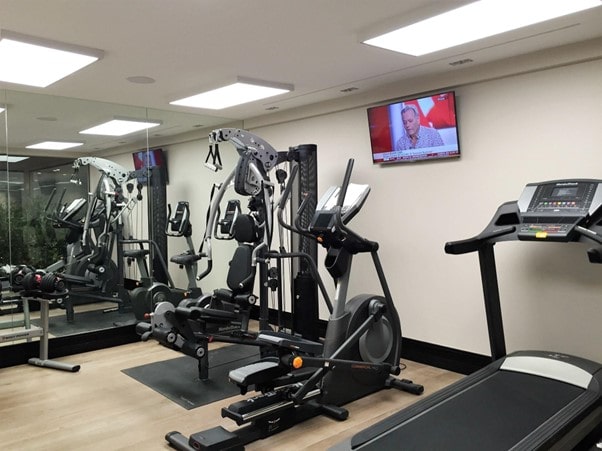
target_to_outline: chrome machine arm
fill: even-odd
[[[209,135],[210,146],[223,142],[230,142],[238,151],[240,158],[234,171],[228,176],[227,183],[222,186],[226,187],[233,180],[235,191],[242,195],[255,196],[263,192],[263,199],[267,210],[265,219],[267,232],[264,236],[264,243],[268,248],[271,241],[272,219],[273,202],[272,198],[273,192],[273,184],[270,180],[268,174],[280,161],[281,155],[264,139],[245,130],[233,128],[214,129]],[[216,197],[216,205],[220,204],[224,189]]]
[[[107,177],[113,181],[116,186],[120,186],[129,180],[133,178],[132,172],[112,161],[103,158],[95,157],[79,157],[73,163],[74,173],[71,180],[80,184],[77,174],[80,167],[89,165],[95,168],[103,174],[99,182],[102,187],[103,199],[105,203],[105,210],[108,220],[106,226],[107,230],[109,225],[120,220],[125,221],[124,213],[131,211],[134,205],[131,204],[132,200],[128,202],[117,205],[118,210],[115,214],[112,207],[115,195],[111,187]],[[89,194],[89,200],[88,211],[85,219],[84,230],[82,239],[83,243],[87,243],[90,218],[94,208],[93,195]]]
[[[116,184],[121,185],[132,178],[131,173],[120,165],[109,160],[97,157],[80,157],[75,160],[73,164],[74,171],[77,172],[81,166],[89,165],[94,167],[114,180]]]
[[[269,172],[278,162],[278,153],[271,145],[261,138],[245,130],[232,128],[223,128],[214,130],[209,135],[209,140],[210,144],[216,144],[220,142],[229,142],[233,144],[241,155],[246,152],[250,152],[256,160],[260,162],[265,172]]]

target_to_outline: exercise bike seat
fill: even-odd
[[[202,258],[203,258],[203,254],[192,254],[187,252],[170,257],[170,262],[177,264],[181,266],[192,266],[196,262]]]
[[[140,258],[147,256],[151,252],[147,249],[125,249],[123,252],[124,257],[129,258],[137,259]]]

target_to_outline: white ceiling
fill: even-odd
[[[103,59],[43,90],[0,82],[0,89],[29,92],[193,114],[195,118],[187,126],[213,126],[232,120],[241,120],[368,91],[382,85],[406,79],[457,70],[450,62],[468,58],[476,65],[552,47],[583,41],[602,36],[602,7],[421,57],[412,57],[360,44],[361,37],[465,4],[470,1],[388,0],[77,0],[0,0],[0,28],[45,38],[104,50]],[[294,84],[293,92],[269,99],[218,111],[200,110],[169,105],[170,101],[233,81],[238,76]],[[126,79],[133,76],[151,77],[156,81],[151,84],[135,84]],[[358,88],[351,92],[343,92],[349,88]]]

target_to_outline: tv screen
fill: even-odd
[[[368,119],[373,163],[411,162],[425,160],[460,157],[460,153],[455,104],[455,92],[448,91],[426,96],[402,101],[385,105],[368,108]]]
[[[134,169],[138,171],[142,170],[140,175],[137,177],[138,183],[146,184],[148,176],[146,169],[154,167],[158,167],[163,177],[165,184],[168,184],[168,177],[166,160],[165,155],[162,149],[150,149],[148,150],[143,150],[133,153]]]

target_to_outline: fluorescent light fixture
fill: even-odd
[[[48,141],[42,142],[26,146],[27,149],[31,149],[54,150],[65,150],[70,148],[77,147],[84,144],[80,142],[70,142]]]
[[[0,113],[2,113],[5,109],[3,106],[0,106]]]
[[[293,87],[292,85],[268,82],[238,77],[235,83],[226,86],[202,93],[170,102],[171,105],[175,105],[218,110],[270,97],[292,91]]]
[[[104,52],[100,50],[33,37],[5,30],[0,30],[0,81],[38,87],[46,87],[63,78],[102,58]]]
[[[370,39],[362,41],[367,44],[414,56],[419,56],[498,34],[602,5],[601,0],[481,0]]]
[[[22,161],[27,159],[30,157],[14,156],[0,155],[0,162],[3,162],[14,163]]]
[[[115,118],[109,121],[90,128],[79,132],[81,134],[105,135],[108,136],[122,136],[139,131],[155,127],[161,125],[161,121],[123,118]]]

